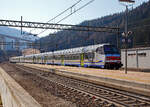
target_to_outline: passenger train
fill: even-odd
[[[10,62],[17,63],[27,63],[44,64],[48,64],[63,65],[72,66],[89,67],[95,67],[111,69],[118,69],[122,66],[121,62],[121,58],[120,54],[118,50],[115,46],[108,44],[99,44],[95,45],[87,46],[84,47],[74,48],[57,51],[52,52],[48,52],[37,54],[28,55],[24,56],[12,57],[10,58]]]

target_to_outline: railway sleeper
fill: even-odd
[[[107,104],[107,107],[116,107],[116,105],[114,104]]]
[[[120,99],[125,98],[123,97],[118,95],[118,96],[113,97],[114,100],[122,100]],[[128,101],[130,99],[128,98],[127,97],[125,101]]]
[[[57,82],[52,82],[54,81],[58,81],[62,83],[64,83],[70,86],[73,82],[69,80],[59,79],[58,77],[58,80],[57,77],[53,78],[53,80],[51,80],[50,84],[51,83],[50,91],[51,89],[54,95],[55,94],[59,92],[59,91],[57,91],[62,89],[62,91],[60,91],[60,94],[62,94],[67,100],[68,98],[68,100],[76,95],[78,96],[79,100],[78,102],[82,101],[83,103],[82,99],[85,100],[85,96],[84,98],[85,95],[81,95],[83,94],[79,91],[76,92],[78,93],[74,93],[73,89],[72,88],[68,88],[68,87]],[[111,95],[113,94],[107,91],[100,90],[99,93],[105,97],[107,97],[111,98],[110,93]],[[126,98],[120,101],[123,101],[123,103],[125,102],[129,104],[135,103],[137,101],[130,101],[133,99],[129,98]],[[87,87],[86,85],[82,85],[78,83],[77,82],[75,83],[80,85],[77,86],[84,86],[83,87],[80,88],[86,87],[84,89],[86,88],[91,88],[87,90],[91,91],[96,90],[96,89],[90,86],[89,87],[87,83]],[[89,95],[87,99],[88,102],[89,100],[89,104],[94,104],[94,106],[96,101],[91,98],[93,96]],[[115,95],[114,93],[115,99],[113,100],[119,99],[117,100],[122,99],[122,96],[118,96],[117,94]],[[147,103],[139,103],[138,101],[138,105],[142,105],[140,104],[146,105],[150,105]],[[42,84],[42,82],[39,84],[47,89],[48,88],[50,88]],[[43,77],[41,78],[45,79],[46,74],[45,76],[41,76],[43,74],[40,74],[40,77]],[[42,81],[48,81],[47,84],[48,83],[50,82],[48,80],[50,79],[48,79]],[[109,105],[110,105],[110,103],[106,102],[109,103],[104,106]],[[36,75],[35,73],[34,75]],[[37,76],[39,76],[38,74]],[[69,89],[69,93],[68,91]],[[67,82],[64,82],[65,81]],[[55,92],[56,91],[58,92]]]
[[[125,101],[125,103],[130,105],[135,104],[135,101]]]
[[[119,101],[128,101],[128,98],[122,98],[120,99],[116,99]]]
[[[131,104],[131,106],[134,106],[137,107],[135,106],[140,107],[150,107],[150,104],[144,103],[141,103],[137,104]]]

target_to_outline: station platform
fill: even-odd
[[[41,107],[41,106],[27,91],[20,85],[8,74],[0,67],[0,97],[1,95],[0,100],[0,107]]]
[[[83,80],[87,81],[101,85],[107,86],[108,87],[115,88],[127,91],[132,92],[143,95],[148,96],[150,97],[150,72],[128,71],[126,75],[124,71],[125,70],[108,70],[106,69],[90,68],[77,67],[63,66],[50,65],[32,64],[27,64],[23,63],[20,65],[22,65],[38,69],[45,71],[49,71],[50,72],[52,71],[60,75],[68,76],[74,78]]]

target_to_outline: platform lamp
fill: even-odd
[[[125,37],[125,74],[127,74],[127,44],[128,40],[127,42],[128,34],[128,6],[131,6],[129,5],[135,3],[135,0],[119,0],[120,3],[122,3],[122,5],[126,7],[125,21],[125,30],[123,34],[125,35],[121,35]],[[123,4],[124,3],[126,4]]]

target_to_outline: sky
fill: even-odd
[[[42,22],[46,22],[54,17],[80,0],[0,0],[0,5],[1,3],[0,10],[0,19],[9,20],[20,20],[21,16],[23,16],[23,21],[29,21]],[[65,20],[62,21],[61,24],[71,24],[73,25],[78,24],[86,20],[90,20],[98,18],[115,13],[121,12],[125,10],[125,7],[118,2],[118,0],[96,0],[90,4],[77,12]],[[66,13],[52,21],[51,22],[51,23],[55,23],[67,15],[71,13],[71,11],[77,10],[79,8],[91,0],[82,0],[80,3],[71,9],[69,9]],[[31,33],[37,34],[44,30],[40,29],[27,29],[23,28],[23,30],[28,31],[32,30]],[[135,0],[135,4],[133,6],[134,8],[145,2],[149,0]],[[43,33],[37,36],[42,37],[53,32],[58,32],[55,30],[48,30]]]

